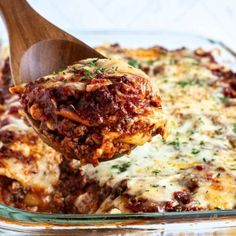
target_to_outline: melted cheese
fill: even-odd
[[[14,132],[15,135],[22,135],[20,139],[12,142],[8,145],[8,148],[13,151],[21,154],[20,159],[14,156],[10,156],[7,154],[0,159],[0,175],[6,176],[10,178],[14,179],[20,182],[24,187],[28,187],[32,189],[42,190],[46,193],[53,191],[53,186],[57,184],[59,179],[59,165],[61,161],[60,154],[55,151],[49,147],[41,141],[30,127],[26,125],[23,119],[14,117],[6,112],[1,119],[7,118],[10,123],[0,128],[0,131],[9,131]],[[33,138],[34,141],[29,139]],[[3,143],[0,144],[3,146]]]
[[[131,51],[115,54],[114,57],[126,59],[130,54],[140,60],[141,66],[146,66],[150,67],[149,74],[153,78],[153,82],[160,90],[164,108],[173,121],[175,127],[165,142],[158,135],[150,142],[133,150],[130,154],[115,160],[102,163],[95,168],[91,164],[81,168],[88,177],[97,180],[101,186],[107,185],[113,187],[123,180],[127,180],[128,189],[127,190],[128,194],[137,198],[148,199],[155,202],[170,201],[175,201],[173,198],[173,192],[187,190],[185,179],[190,178],[193,174],[199,181],[199,185],[197,189],[191,193],[192,202],[196,205],[204,209],[231,209],[235,207],[236,203],[236,151],[232,144],[232,140],[236,140],[236,134],[234,128],[236,121],[236,99],[229,99],[233,106],[225,106],[221,90],[224,85],[219,82],[215,83],[218,78],[204,65],[208,63],[203,58],[202,61],[197,60],[189,50],[182,54],[181,52],[169,53],[161,57],[153,56],[153,51],[143,57],[137,52]],[[114,52],[110,54],[108,48],[101,47],[100,51],[104,54],[112,57]],[[158,67],[162,67],[162,71],[155,75],[154,70]],[[195,168],[198,164],[206,168],[202,171]],[[147,63],[150,59],[154,60],[151,66]],[[224,168],[225,172],[218,168]],[[175,62],[173,65],[173,58]]]
[[[74,78],[74,70],[78,70],[82,68],[87,71],[88,71],[91,76],[92,76],[97,74],[97,70],[101,70],[101,68],[103,69],[105,74],[110,76],[112,75],[117,76],[126,75],[129,77],[130,75],[134,76],[138,76],[149,80],[148,76],[141,70],[134,67],[128,65],[124,62],[120,60],[112,59],[103,59],[89,58],[91,59],[81,60],[80,63],[69,66],[66,69],[59,72],[43,77],[46,79],[51,78],[45,82],[43,86],[47,88],[53,87],[57,87],[61,86],[66,87],[71,86],[77,89],[82,90],[86,89],[86,87],[84,83],[79,81],[81,81],[81,80],[70,82],[70,78]],[[56,78],[60,77],[61,75],[64,79],[63,81],[55,81]],[[65,83],[66,78],[69,82]],[[89,64],[92,63],[92,65]]]

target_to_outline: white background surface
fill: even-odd
[[[236,0],[28,0],[31,5],[42,15],[55,24],[73,34],[75,31],[112,30],[172,30],[178,32],[185,32],[197,34],[207,37],[220,40],[227,44],[236,51]],[[0,26],[0,33],[6,38],[2,23]]]

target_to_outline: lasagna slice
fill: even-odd
[[[8,90],[11,83],[11,78],[8,59],[6,59],[1,72],[0,82],[1,86],[0,91],[1,98],[0,113],[0,201],[4,204],[23,209],[25,210],[45,212],[62,212],[63,204],[63,199],[61,193],[57,191],[57,185],[59,184],[60,172],[61,155],[45,144],[41,140],[31,127],[27,123],[25,119],[22,115],[21,108],[18,96],[9,94]]]
[[[80,160],[81,164],[92,163],[94,166],[98,164],[100,160],[108,160],[128,152],[136,146],[141,145],[151,140],[152,136],[164,133],[166,119],[161,107],[161,100],[156,86],[152,85],[152,81],[144,72],[118,60],[104,59],[87,59],[69,67],[61,72],[44,77],[25,85],[16,86],[11,89],[12,92],[20,94],[22,104],[25,112],[35,121],[39,124],[39,132],[43,134],[54,146],[69,158],[73,157]]]
[[[103,45],[97,49],[106,56],[121,59],[133,66],[142,69],[151,77],[152,86],[158,87],[162,98],[163,108],[172,121],[173,131],[164,141],[158,134],[150,141],[117,159],[107,161],[95,166],[88,164],[81,166],[80,161],[76,159],[62,157],[39,140],[33,145],[26,140],[31,140],[31,135],[37,136],[31,128],[26,129],[27,124],[21,114],[14,113],[14,100],[3,90],[0,108],[1,126],[11,130],[8,122],[5,123],[4,118],[13,116],[25,124],[17,126],[17,132],[22,134],[20,139],[24,147],[21,152],[26,157],[17,159],[9,153],[3,152],[2,163],[12,160],[20,164],[22,170],[15,171],[15,165],[1,165],[0,190],[0,201],[5,204],[27,210],[40,212],[75,213],[126,213],[215,210],[230,210],[236,208],[236,85],[236,73],[228,68],[217,63],[213,56],[215,52],[207,52],[201,49],[193,51],[183,48],[171,51],[161,47],[129,49],[116,45]],[[13,151],[20,151],[15,146],[15,140],[10,138],[7,144],[7,135],[4,135],[4,146]],[[24,150],[33,150],[32,162],[27,161],[31,159]],[[28,170],[34,170],[37,165],[41,166],[38,173],[32,173]],[[29,174],[34,181],[27,181]],[[50,166],[54,166],[52,176],[50,170]],[[47,169],[45,179],[43,172]],[[48,151],[50,160],[46,157]],[[40,147],[44,150],[36,151]],[[36,159],[33,153],[38,154]],[[41,177],[37,179],[36,175]]]
[[[7,204],[32,210],[46,211],[50,211],[55,188],[58,183],[60,173],[59,166],[61,159],[60,154],[55,152],[54,150],[41,141],[33,129],[26,124],[24,118],[17,113],[20,106],[18,99],[19,98],[13,97],[6,102],[7,108],[2,115],[0,121],[0,174],[2,177],[2,184],[0,188],[2,201]]]

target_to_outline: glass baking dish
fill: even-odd
[[[46,233],[52,235],[57,235],[61,234],[66,235],[104,235],[158,235],[164,232],[169,235],[173,233],[184,233],[197,231],[206,233],[223,232],[231,232],[236,226],[236,210],[218,210],[210,211],[188,212],[155,213],[135,214],[82,214],[78,215],[74,214],[51,214],[33,213],[20,210],[0,204],[0,232],[9,233],[17,233],[39,235]],[[92,46],[97,46],[105,42],[118,43],[125,47],[149,47],[157,44],[171,49],[186,47],[192,49],[200,47],[209,50],[217,48],[221,49],[221,55],[216,58],[221,62],[236,70],[236,53],[221,42],[194,35],[160,31],[152,32],[126,31],[128,32],[118,31],[90,31],[80,32],[72,31],[73,34],[87,43]]]

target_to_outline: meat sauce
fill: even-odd
[[[24,91],[19,93],[24,110],[36,120],[41,122],[39,130],[42,133],[57,147],[63,147],[63,153],[68,157],[73,157],[81,160],[81,164],[91,163],[96,166],[99,162],[99,159],[110,159],[116,155],[129,152],[137,145],[142,145],[145,141],[149,141],[154,134],[163,133],[165,123],[162,119],[161,124],[155,123],[150,123],[151,117],[157,118],[161,113],[161,103],[159,95],[153,92],[151,83],[146,75],[138,71],[139,74],[135,75],[137,69],[121,64],[127,72],[121,72],[113,67],[98,67],[94,72],[90,72],[83,67],[75,65],[53,78],[56,85],[49,88],[47,84],[51,83],[50,78],[41,78],[35,82],[31,82],[25,86]],[[85,66],[89,63],[100,63],[100,60],[90,60]],[[112,61],[103,59],[101,63],[106,64],[111,63]],[[137,138],[131,139],[136,135],[140,136],[141,142]],[[67,73],[70,73],[69,79]],[[78,89],[76,85],[80,86]]]

